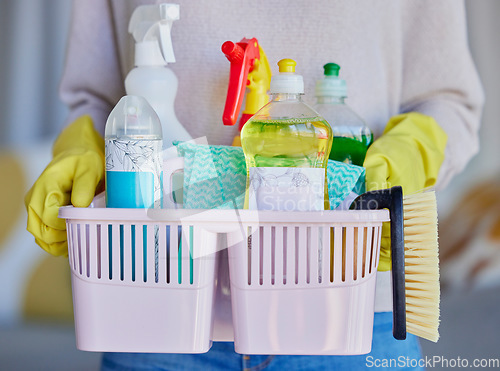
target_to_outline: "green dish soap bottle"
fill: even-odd
[[[373,141],[373,134],[362,118],[353,111],[345,102],[347,95],[347,88],[345,80],[339,78],[340,66],[334,63],[329,63],[324,65],[324,78],[317,81],[315,93],[317,102],[314,107],[327,121],[331,125],[333,133],[333,138],[332,149],[329,156],[331,160],[362,166],[366,155],[366,151]]]
[[[329,209],[328,194],[326,184],[326,171],[328,158],[332,142],[332,131],[327,121],[312,108],[302,101],[304,85],[302,76],[295,74],[296,62],[289,58],[278,61],[279,73],[271,78],[270,90],[272,100],[247,121],[241,132],[241,140],[247,166],[247,189],[244,208],[261,210],[306,211]]]

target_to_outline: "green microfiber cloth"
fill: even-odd
[[[178,155],[184,157],[184,180],[183,203],[185,209],[210,209],[215,208],[224,209],[243,208],[247,177],[245,158],[241,147],[203,145],[185,142],[177,144]],[[330,205],[331,209],[335,209],[346,197],[351,191],[360,194],[364,192],[365,174],[365,168],[329,160],[327,171],[327,180]]]

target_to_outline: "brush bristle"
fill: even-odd
[[[440,299],[439,266],[437,223],[437,209],[435,193],[431,191],[403,197],[404,215],[405,255],[406,314],[407,331],[417,336],[436,342],[439,338],[439,310]]]

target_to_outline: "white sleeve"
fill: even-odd
[[[111,2],[106,0],[75,0],[73,6],[71,27],[68,41],[65,67],[60,86],[60,99],[69,107],[70,111],[67,124],[80,116],[87,114],[93,118],[96,129],[103,134],[106,119],[114,105],[125,93],[120,61],[118,40],[115,29]]]
[[[464,2],[456,0],[442,0],[438,2],[430,0],[412,3],[414,7],[408,7],[403,19],[405,31],[403,64],[401,112],[417,111],[433,117],[449,136],[444,159],[436,186],[437,190],[446,186],[452,177],[463,170],[470,159],[478,152],[479,146],[478,134],[484,97],[482,86],[468,47]],[[417,18],[414,13],[420,14]]]

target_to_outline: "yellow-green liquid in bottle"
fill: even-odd
[[[314,117],[310,118],[276,119],[267,120],[259,118],[249,120],[244,126],[241,133],[241,140],[245,155],[247,167],[247,180],[249,177],[250,167],[283,167],[306,168],[323,168],[325,172],[325,209],[329,209],[328,196],[326,184],[326,170],[328,158],[332,142],[332,133],[329,124],[321,117]],[[245,202],[245,207],[248,207],[248,193]]]
[[[247,167],[293,167],[326,168],[327,161],[332,139],[330,126],[320,117],[306,119],[266,120],[249,120],[245,125],[241,134],[241,139],[245,152]]]
[[[272,77],[270,87],[272,100],[247,121],[241,132],[241,142],[246,159],[247,171],[247,191],[245,197],[245,208],[264,210],[295,211],[308,211],[329,208],[328,193],[326,183],[326,172],[332,140],[332,129],[323,117],[301,100],[304,92],[304,86],[302,76],[295,74],[296,62],[290,59],[283,59],[278,62],[279,74]]]

